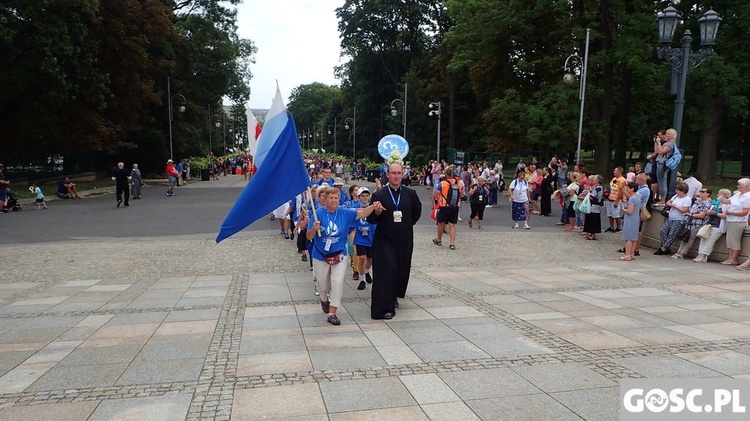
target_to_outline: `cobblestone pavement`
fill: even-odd
[[[63,242],[0,246],[3,271],[0,275],[0,420],[57,420],[143,419],[155,420],[350,419],[442,419],[617,420],[620,378],[750,377],[750,274],[715,264],[702,264],[647,255],[634,262],[620,262],[614,235],[595,242],[580,241],[577,235],[537,231],[461,232],[458,250],[432,246],[428,230],[418,230],[410,290],[391,322],[369,319],[369,289],[359,292],[348,270],[340,327],[328,326],[313,291],[309,267],[295,256],[291,242],[272,236],[244,236],[215,244],[211,235],[117,239],[98,238]]]

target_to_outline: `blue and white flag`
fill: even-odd
[[[294,120],[291,115],[287,116],[284,109],[285,125],[270,147],[264,154],[264,159],[257,172],[245,188],[224,221],[216,239],[217,244],[228,237],[237,233],[257,220],[266,216],[275,209],[308,188],[311,184],[302,156]],[[263,134],[268,133],[264,126]]]

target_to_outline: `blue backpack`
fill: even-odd
[[[666,164],[669,170],[674,170],[676,169],[678,164],[681,162],[682,156],[676,144],[676,143],[673,144],[674,150],[671,156],[667,159]]]

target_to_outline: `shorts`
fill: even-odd
[[[443,223],[456,224],[458,221],[458,215],[459,211],[458,207],[442,207],[438,209],[437,216],[437,223]]]
[[[745,222],[727,222],[726,225],[727,229],[725,241],[726,241],[726,248],[734,250],[741,250],[742,246],[742,238],[744,230],[746,225]]]
[[[38,203],[42,203],[44,202],[44,198],[39,199],[38,197],[35,202]]]
[[[7,188],[5,187],[0,187],[0,201],[5,201],[7,197]]]
[[[173,187],[177,186],[177,178],[173,176],[168,176],[169,183],[170,187]]]
[[[289,208],[289,203],[285,203],[273,211],[274,218],[281,219],[285,218],[290,220],[290,216],[286,214]]]
[[[607,200],[606,205],[606,212],[608,217],[615,218],[621,218],[621,210],[623,205],[621,202],[617,202]],[[614,206],[616,202],[618,205],[616,208]]]
[[[355,245],[356,249],[356,255],[359,256],[365,256],[369,258],[371,257],[371,248],[372,247],[368,246]]]

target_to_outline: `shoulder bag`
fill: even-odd
[[[650,220],[652,216],[646,206],[642,206],[640,209],[639,213],[640,219],[641,221],[645,221]]]

